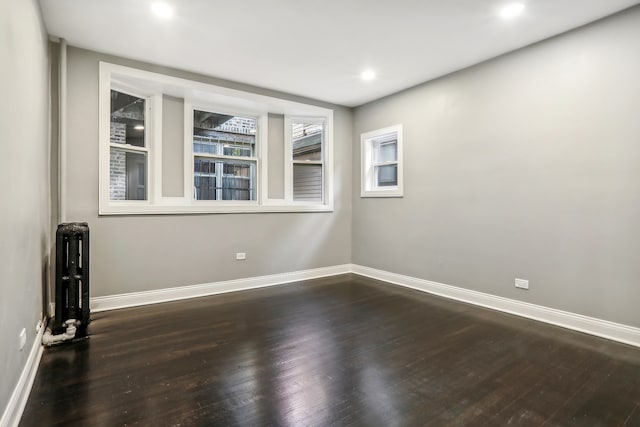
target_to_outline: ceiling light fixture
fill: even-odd
[[[154,14],[160,18],[164,19],[168,19],[171,18],[173,14],[173,10],[168,4],[164,3],[152,3],[151,8]]]
[[[144,130],[144,126],[142,125],[136,125],[135,127],[134,125],[134,130]]]
[[[524,10],[525,6],[523,3],[511,3],[502,8],[499,13],[502,18],[506,20],[511,19],[519,15]]]
[[[361,75],[362,80],[367,81],[372,81],[376,76],[374,71],[372,70],[366,70],[362,72]]]

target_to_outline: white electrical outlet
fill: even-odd
[[[26,344],[26,340],[27,338],[26,334],[26,330],[27,329],[23,328],[20,333],[19,336],[19,349],[22,350]]]
[[[246,258],[246,253],[242,252],[238,252],[237,254],[236,252],[236,260],[245,260]]]
[[[529,288],[529,281],[527,280],[515,278],[515,287],[518,288],[528,290]]]

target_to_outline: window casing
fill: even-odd
[[[361,197],[403,197],[402,133],[402,124],[361,134]]]
[[[192,146],[193,168],[193,199],[199,201],[207,200],[228,201],[257,201],[257,171],[258,167],[257,128],[258,119],[254,117],[242,117],[197,109],[193,109],[193,142]]]
[[[147,176],[149,156],[150,151],[147,137],[148,129],[147,120],[150,101],[149,97],[133,95],[124,91],[119,91],[111,88],[110,116],[109,195],[111,201],[124,200],[148,200],[147,185]]]
[[[332,110],[314,106],[101,62],[100,66],[99,215],[279,212],[333,211],[333,203]],[[269,141],[269,115],[297,118],[297,123],[321,125],[320,158],[294,158],[291,150],[288,161],[275,160],[269,164],[267,144],[283,145],[282,153],[291,145],[288,128],[283,128],[284,140]],[[124,137],[124,141],[112,139],[112,122],[124,121],[127,111],[121,111],[112,119],[112,91],[122,93],[122,104],[128,95],[143,112],[127,129],[139,133],[137,141],[133,132]],[[320,192],[305,200],[297,190],[294,198],[293,183],[309,175],[314,177]],[[163,129],[174,129],[174,121],[177,126],[185,126],[181,142],[173,132],[169,142],[174,154],[163,161]],[[175,102],[184,103],[184,113],[175,118]],[[111,166],[124,162],[125,178]],[[163,117],[164,98],[173,100],[167,109],[168,117]],[[171,196],[163,195],[163,180],[168,180]],[[175,156],[176,142],[182,145],[182,156]],[[269,178],[273,180],[273,198],[269,193]],[[182,184],[177,184],[177,174],[182,174]],[[283,191],[274,190],[280,184]],[[163,174],[163,166],[170,169]]]

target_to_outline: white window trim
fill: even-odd
[[[99,145],[99,215],[167,214],[238,213],[279,212],[333,212],[333,110],[315,106],[174,77],[104,62],[99,63]],[[199,201],[193,199],[193,148],[192,143],[193,107],[208,110],[258,118],[257,145],[258,157],[256,175],[257,180],[256,201]],[[268,113],[307,119],[313,117],[325,120],[325,184],[323,202],[294,202],[290,199],[268,199],[268,148]],[[126,93],[140,93],[149,99],[150,116],[146,119],[150,126],[145,126],[145,145],[149,148],[147,201],[120,201],[110,200],[109,190],[110,110],[110,91],[115,81]],[[164,94],[184,99],[184,181],[182,197],[162,197],[162,98]],[[285,178],[288,173],[285,161]]]
[[[315,117],[291,116],[285,115],[284,121],[284,193],[286,202],[295,206],[315,206],[326,202],[327,195],[333,193],[332,180],[329,179],[332,175],[333,164],[332,121],[325,117]],[[323,124],[323,129],[322,162],[294,162],[293,155],[292,123],[301,122],[312,124]],[[323,202],[307,201],[297,201],[293,200],[293,165],[297,163],[304,164],[322,164],[323,188]],[[332,207],[332,198],[329,201]]]
[[[263,181],[261,173],[263,161],[262,153],[267,153],[266,139],[268,134],[268,117],[265,113],[258,115],[251,112],[204,104],[193,104],[185,100],[184,106],[185,110],[185,138],[184,149],[185,155],[184,176],[185,190],[184,194],[188,194],[189,203],[193,206],[202,206],[220,209],[231,207],[259,206],[263,190],[267,184],[268,175]],[[193,122],[194,110],[205,111],[238,116],[255,118],[257,123],[255,157],[249,158],[236,158],[239,160],[256,162],[256,200],[196,200],[194,196],[194,157],[209,157],[205,154],[193,152]],[[214,156],[218,159],[223,157]],[[223,158],[230,158],[228,155]]]
[[[100,207],[108,205],[117,210],[126,210],[130,208],[143,209],[151,205],[161,197],[161,174],[156,171],[161,171],[162,155],[162,146],[156,142],[162,139],[162,94],[148,88],[138,89],[117,83],[112,83],[110,79],[102,79],[102,68],[101,70],[100,87],[101,93],[108,95],[101,97],[99,106],[100,116],[99,132],[100,136],[99,189],[99,201]],[[121,148],[126,151],[139,152],[146,152],[147,156],[146,181],[147,187],[146,191],[147,195],[146,200],[111,200],[109,188],[110,158],[110,151],[113,145],[110,139],[110,94],[112,89],[145,99],[145,147],[134,147],[123,144]]]
[[[361,197],[403,197],[403,128],[402,124],[396,125],[372,131],[361,134]],[[375,185],[375,166],[380,166],[374,162],[374,144],[383,141],[385,138],[395,134],[397,137],[397,158],[395,162],[387,162],[384,164],[397,164],[397,186],[379,187]]]

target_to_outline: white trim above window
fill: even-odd
[[[361,134],[361,197],[403,197],[403,133],[402,124],[392,126]]]
[[[100,155],[99,166],[99,214],[170,214],[213,213],[333,211],[333,159],[332,132],[333,110],[271,97],[101,62],[100,67],[99,130]],[[268,197],[268,117],[270,113],[293,117],[303,123],[320,123],[322,127],[322,159],[318,163],[322,169],[322,196],[318,200],[298,201],[286,196],[282,199],[273,199]],[[184,100],[184,146],[182,164],[184,173],[183,194],[177,197],[162,197],[162,104],[164,95]],[[244,118],[255,119],[256,129],[254,145],[248,142],[223,144],[219,147],[212,143],[211,152],[194,152],[194,110],[240,119]],[[145,102],[144,131],[144,143],[113,143],[110,136],[111,114],[111,89],[138,97]],[[133,184],[138,184],[138,198],[144,194],[144,200],[115,200],[110,191],[110,178],[114,173],[110,155],[112,147],[124,152],[131,152],[133,157],[146,156],[146,170],[139,173],[140,183],[132,179]],[[210,192],[203,196],[203,187],[199,188],[200,194],[196,195],[193,160],[197,158],[210,164],[204,180],[217,180],[215,190],[206,182]],[[293,168],[291,160],[284,163],[284,177],[289,177]],[[244,132],[229,125],[227,132],[240,135]],[[237,195],[241,194],[250,194],[249,198]]]

